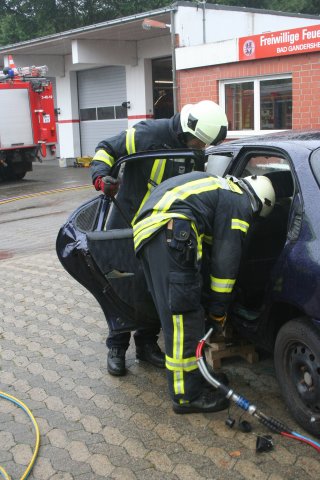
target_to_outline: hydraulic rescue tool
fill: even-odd
[[[240,408],[258,420],[259,422],[270,430],[281,435],[307,444],[313,447],[316,451],[320,453],[320,443],[291,430],[290,428],[280,421],[272,417],[266,415],[248,400],[244,397],[238,394],[233,390],[220,382],[209,372],[204,355],[204,349],[207,341],[213,332],[212,327],[200,341],[199,341],[196,352],[196,357],[199,369],[204,378],[212,385]],[[264,448],[265,451],[272,448],[272,440],[265,435],[263,438],[265,445],[257,445],[257,450]]]

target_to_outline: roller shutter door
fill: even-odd
[[[126,80],[125,67],[121,66],[112,66],[78,72],[78,93],[79,97],[81,148],[82,156],[93,156],[98,143],[102,140],[117,134],[128,127],[127,113],[127,109],[121,106],[123,102],[127,101],[126,94]]]

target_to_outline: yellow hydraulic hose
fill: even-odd
[[[32,421],[35,430],[36,436],[36,442],[33,454],[27,468],[24,472],[20,480],[25,480],[29,475],[34,465],[39,450],[40,444],[40,433],[38,425],[32,413],[28,407],[21,401],[11,395],[0,391],[0,397],[4,398],[22,408]],[[10,478],[5,470],[0,465],[0,476],[6,480],[10,480]]]

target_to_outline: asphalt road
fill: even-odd
[[[74,209],[87,200],[97,195],[91,183],[90,172],[88,168],[60,168],[57,161],[34,163],[34,170],[28,173],[24,179],[19,181],[0,183],[0,219],[1,237],[0,258],[3,258],[47,250],[52,250],[59,229]]]

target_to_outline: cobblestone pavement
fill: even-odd
[[[29,478],[41,480],[100,480],[105,479],[174,480],[223,479],[242,480],[307,480],[320,478],[319,454],[310,447],[272,433],[274,448],[271,452],[256,454],[255,449],[257,434],[271,434],[262,426],[243,414],[242,419],[251,420],[254,428],[251,433],[243,433],[235,426],[232,430],[225,426],[226,412],[211,414],[176,415],[172,412],[164,371],[136,361],[134,347],[130,346],[127,356],[128,375],[118,379],[107,374],[105,340],[107,329],[103,314],[95,299],[64,271],[55,255],[53,238],[46,250],[31,249],[28,253],[17,250],[15,255],[0,262],[1,283],[0,288],[0,389],[22,400],[31,410],[40,426],[41,446],[35,466]],[[266,413],[274,416],[302,433],[288,413],[281,399],[270,358],[251,365],[240,359],[229,359],[222,364],[235,390],[248,398]],[[33,428],[26,414],[15,405],[0,398],[0,463],[14,479],[20,478],[30,460],[35,440]],[[37,217],[24,226],[27,238],[32,237],[28,228],[40,226],[41,219]],[[238,421],[242,411],[232,406],[230,414]],[[5,228],[2,234],[7,249],[10,244]],[[9,206],[6,219],[14,220],[14,213]]]

